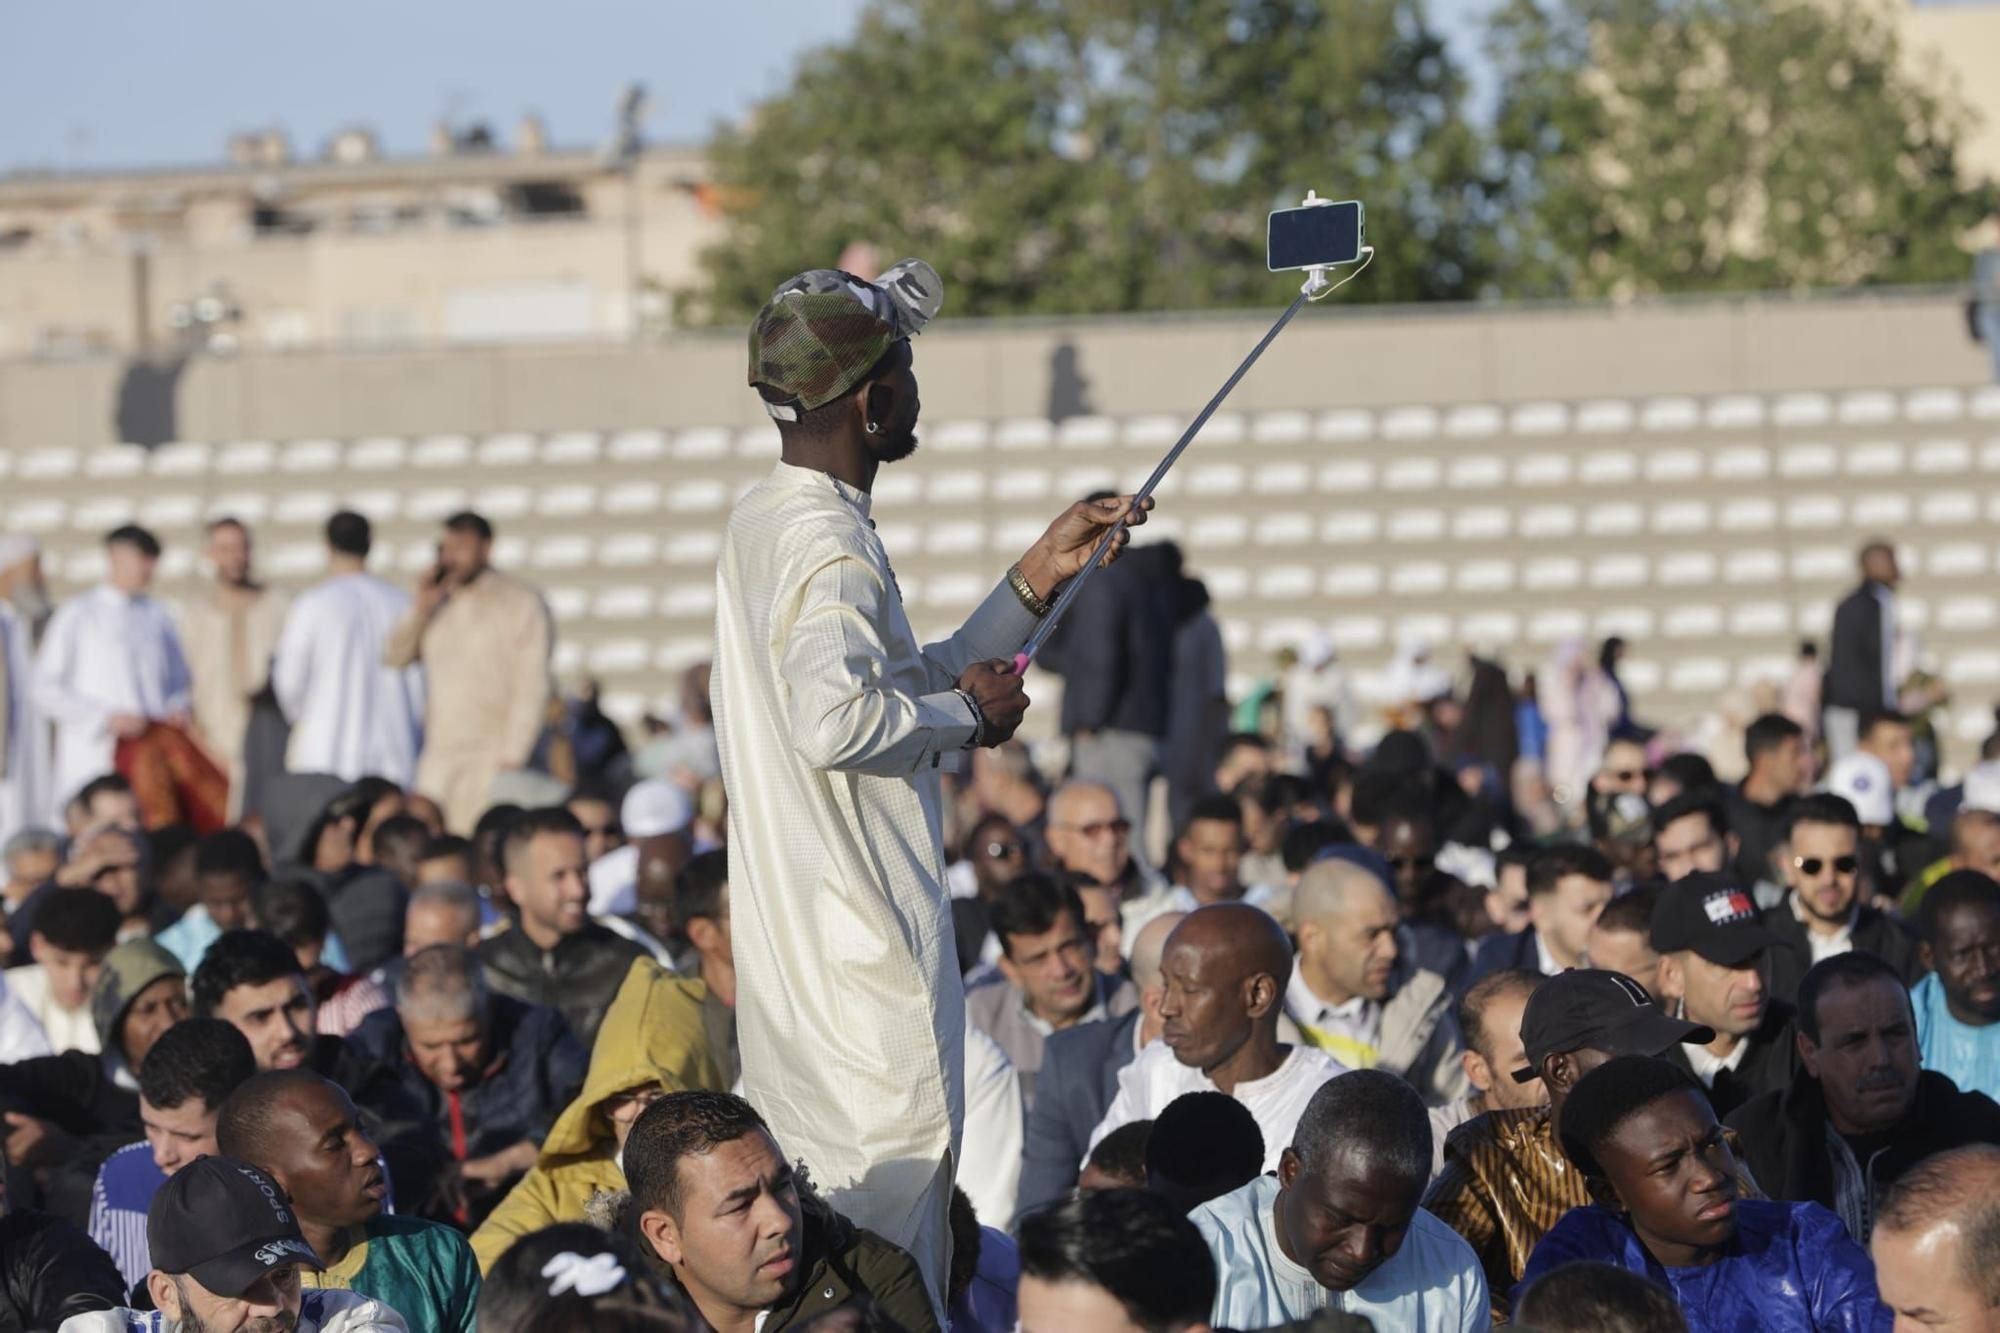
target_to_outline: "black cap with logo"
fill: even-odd
[[[1590,1048],[1612,1055],[1658,1056],[1683,1043],[1705,1044],[1715,1039],[1711,1029],[1667,1016],[1640,985],[1624,974],[1602,969],[1573,969],[1544,980],[1531,994],[1523,1014],[1522,1039],[1529,1066],[1514,1073],[1516,1081],[1525,1083],[1541,1076],[1543,1064],[1549,1056]]]
[[[207,1291],[226,1298],[239,1297],[265,1275],[288,1266],[324,1267],[304,1239],[288,1198],[275,1181],[255,1166],[230,1158],[203,1156],[179,1171],[158,1189],[148,1209],[147,1233],[153,1267],[163,1273],[192,1276]]]
[[[1667,886],[1659,898],[1651,920],[1650,943],[1658,954],[1691,951],[1717,966],[1737,968],[1751,961],[1757,954],[1786,942],[1763,924],[1752,896],[1730,875],[1717,872],[1695,872]]]

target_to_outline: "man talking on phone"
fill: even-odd
[[[1073,506],[1057,519],[951,638],[921,646],[908,623],[888,557],[869,515],[876,471],[915,452],[919,402],[910,341],[939,310],[942,281],[927,263],[905,259],[873,283],[838,270],[810,270],[780,285],[750,330],[749,378],[782,435],[781,462],[733,510],[718,563],[714,719],[730,809],[733,926],[745,1092],[841,1212],[913,1254],[941,1316],[949,1250],[948,1208],[963,1116],[964,1002],[943,886],[939,773],[955,769],[964,751],[1006,742],[1029,704],[1009,659],[1104,535],[1130,508],[1129,497]]]

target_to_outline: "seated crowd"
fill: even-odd
[[[1856,750],[1814,791],[1800,727],[1775,715],[1750,726],[1741,784],[1622,736],[1608,742],[1572,834],[1537,832],[1433,732],[1393,731],[1367,755],[1320,755],[1294,773],[1263,737],[1230,737],[1210,791],[1191,793],[1160,868],[1149,864],[1114,786],[1080,774],[1048,793],[1006,750],[956,788],[952,932],[966,989],[966,1119],[950,1283],[939,1309],[912,1257],[830,1208],[740,1087],[727,849],[713,781],[584,785],[553,807],[494,806],[462,830],[422,797],[372,778],[322,791],[315,809],[193,836],[174,824],[147,830],[122,778],[86,785],[65,836],[19,835],[5,847],[8,969],[0,1012],[7,1215],[0,1223],[0,1327],[398,1329],[1014,1330],[1415,1329],[1836,1330],[2000,1326],[2000,896],[1989,834],[2000,825],[2000,770],[1982,764],[1941,824],[1918,823],[1874,749]],[[1889,717],[1862,720],[1862,744],[1893,749]]]

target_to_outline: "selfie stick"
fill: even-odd
[[[1371,262],[1375,249],[1363,246],[1360,265],[1337,284],[1327,279],[1328,266],[1310,267],[1299,294],[1182,434],[1132,500],[1132,511],[1138,511],[1209,419],[1274,340],[1306,303],[1319,300],[1351,281]],[[1127,529],[1128,520],[1122,518],[1101,539],[1088,564],[1066,584],[1050,610],[1013,660],[1013,673],[1021,675],[1049,638],[1088,580],[1104,565],[1105,558],[1119,534]],[[1308,193],[1307,205],[1319,202],[1315,194]]]

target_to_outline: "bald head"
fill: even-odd
[[[1073,779],[1056,790],[1047,806],[1046,839],[1051,854],[1061,870],[1087,875],[1101,884],[1117,884],[1124,876],[1131,858],[1130,826],[1113,790],[1095,781]]]
[[[1983,1330],[2000,1329],[2000,1148],[1982,1144],[1937,1154],[1909,1169],[1885,1191],[1876,1216],[1870,1247],[1876,1263],[1881,1298],[1898,1316],[1897,1323]]]
[[[1188,916],[1186,912],[1170,911],[1155,917],[1144,925],[1134,938],[1129,961],[1134,983],[1142,990],[1157,989],[1161,984],[1161,962],[1167,940],[1172,933]]]
[[[1198,953],[1219,978],[1241,981],[1261,974],[1273,979],[1281,991],[1290,979],[1292,955],[1289,941],[1275,919],[1261,909],[1240,903],[1225,903],[1206,906],[1186,916],[1167,938],[1166,951]]]
[[[1303,872],[1294,895],[1293,917],[1296,923],[1323,922],[1345,918],[1356,911],[1379,902],[1385,902],[1393,909],[1396,902],[1388,886],[1371,871],[1351,861],[1332,859],[1314,863]]]
[[[1074,823],[1081,816],[1092,818],[1116,818],[1122,813],[1115,791],[1103,783],[1083,778],[1073,778],[1060,785],[1049,798],[1047,809],[1049,822],[1059,824]]]

